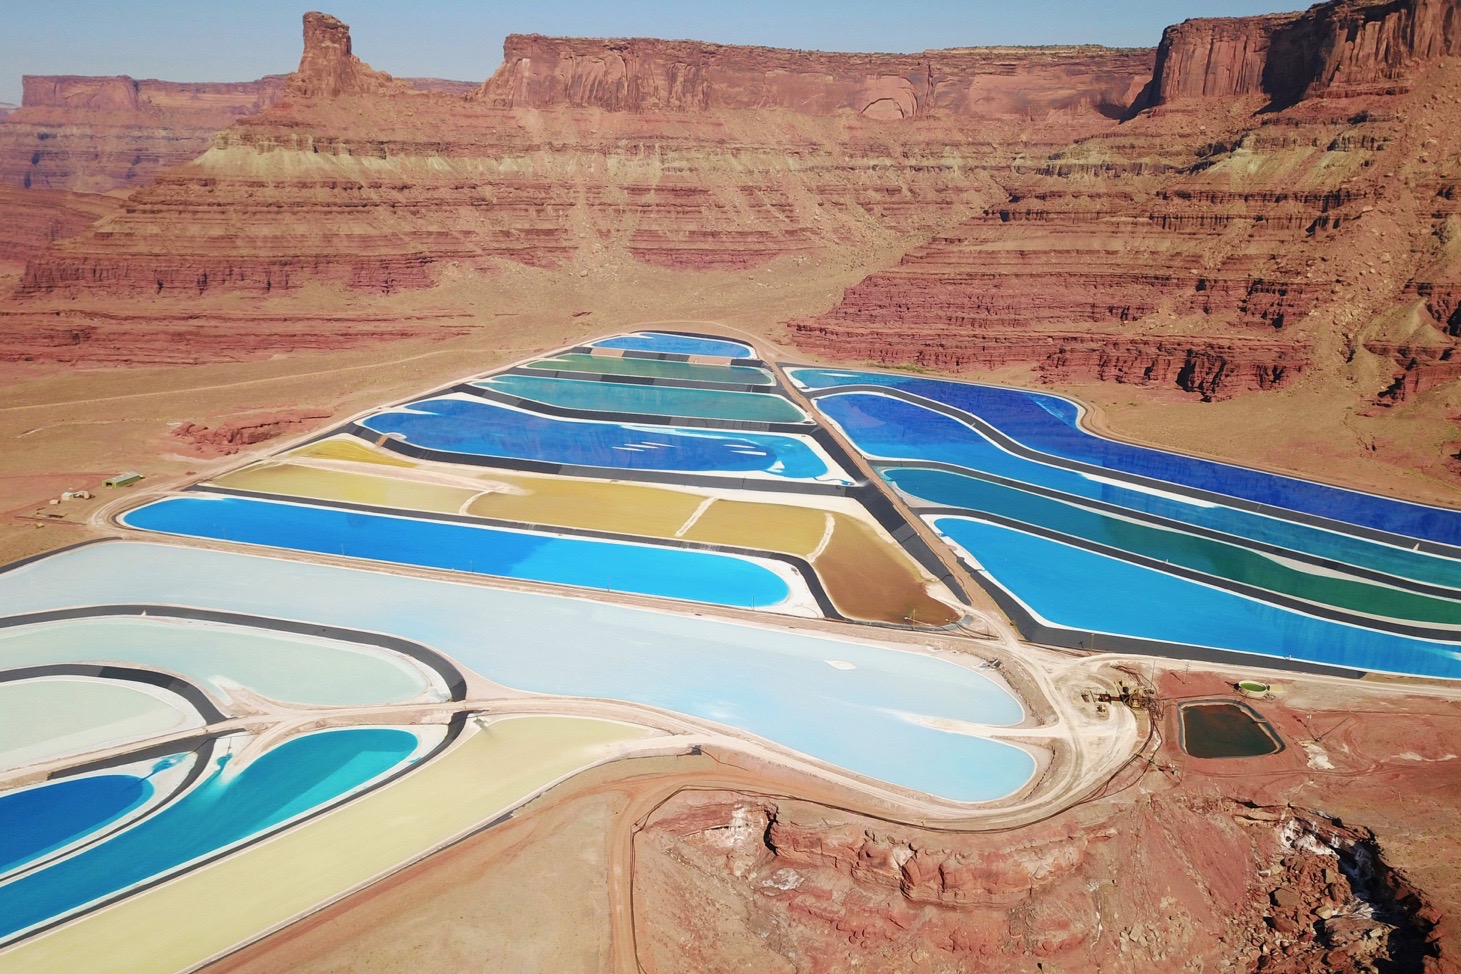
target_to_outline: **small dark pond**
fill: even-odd
[[[1250,708],[1242,704],[1222,702],[1207,702],[1181,705],[1182,747],[1189,755],[1200,758],[1247,757],[1276,753],[1282,746],[1276,733],[1269,724]]]

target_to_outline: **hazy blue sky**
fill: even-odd
[[[293,69],[300,54],[300,15],[321,8],[351,24],[356,53],[376,67],[402,76],[434,76],[473,81],[484,79],[500,63],[502,38],[513,31],[585,36],[649,36],[828,50],[912,52],[931,48],[993,44],[1101,43],[1114,46],[1155,46],[1165,25],[1193,16],[1231,16],[1303,7],[1303,0],[1003,0],[599,0],[595,2],[509,0],[318,0],[318,4],[271,0],[0,0],[0,102],[19,102],[21,74],[121,74],[177,80],[248,80]]]

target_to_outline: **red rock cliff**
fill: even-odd
[[[395,79],[364,64],[352,54],[348,27],[332,17],[313,13],[305,15],[305,46],[298,72],[245,82],[185,83],[117,76],[25,76],[23,106],[8,113],[0,105],[0,185],[93,192],[145,185],[161,171],[183,164],[211,148],[217,134],[239,120],[260,114],[286,94],[308,98],[408,90],[464,96],[477,90],[477,84],[433,78]]]
[[[303,17],[304,49],[298,69],[289,79],[290,94],[307,97],[338,97],[345,94],[361,94],[403,90],[405,86],[383,72],[376,71],[353,55],[349,27],[335,17],[319,12],[308,12]]]
[[[256,113],[276,101],[284,86],[284,76],[270,76],[256,81],[229,83],[185,83],[133,78],[125,75],[108,77],[27,75],[23,77],[23,108],[143,113],[159,117],[178,112],[206,113],[210,120],[224,127],[235,118]]]
[[[1187,99],[1263,95],[1281,107],[1305,98],[1394,92],[1420,61],[1461,52],[1461,0],[1331,0],[1301,13],[1239,18],[1192,19],[1167,29],[1159,46],[1152,86],[1153,104],[1169,104]]]
[[[589,107],[618,112],[687,112],[779,108],[822,117],[844,110],[880,120],[947,115],[1032,118],[1054,114],[1099,112],[1114,117],[1126,111],[1150,74],[1153,55],[1150,50],[1120,51],[1094,47],[1038,49],[980,49],[936,51],[910,55],[838,54],[639,38],[604,40],[512,35],[505,41],[503,65],[482,87],[479,97],[492,105],[509,108]]]

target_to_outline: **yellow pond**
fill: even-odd
[[[266,462],[216,479],[218,486],[328,501],[363,503],[434,513],[457,513],[542,526],[576,528],[658,539],[676,538],[794,555],[809,559],[835,607],[849,618],[879,622],[945,625],[958,619],[957,611],[928,593],[929,578],[901,548],[884,537],[868,522],[849,514],[792,505],[717,498],[710,492],[496,471],[466,475],[351,470],[289,462]],[[359,443],[322,441],[289,456],[331,461],[371,459],[388,455]]]

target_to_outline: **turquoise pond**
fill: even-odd
[[[734,359],[751,359],[755,357],[752,349],[747,345],[737,342],[692,335],[652,331],[645,331],[632,334],[616,336],[592,342],[591,347],[670,354],[720,357]]]
[[[429,449],[462,455],[613,469],[774,477],[778,479],[850,483],[849,475],[837,468],[808,438],[790,434],[702,429],[551,417],[470,396],[448,396],[416,402],[365,418],[360,425],[377,433],[400,436],[405,442]]]
[[[558,371],[630,376],[681,381],[709,382],[768,387],[774,385],[774,379],[766,369],[748,366],[709,365],[669,360],[629,357],[616,357],[578,353],[566,353],[529,363],[527,368],[548,371]]]
[[[658,545],[562,536],[488,526],[373,513],[253,498],[197,494],[163,499],[128,512],[121,520],[128,526],[142,530],[575,586],[741,607],[772,607],[786,602],[792,593],[786,581],[765,565],[736,555]]]
[[[1181,484],[1168,490],[1025,457],[1006,450],[958,418],[881,393],[848,391],[819,397],[815,405],[861,452],[883,464],[880,474],[919,506],[997,512],[1134,552],[1347,611],[1351,624],[1324,618],[983,521],[948,517],[935,522],[984,569],[989,580],[1049,622],[1067,630],[1266,655],[1363,670],[1461,678],[1461,638],[1418,638],[1370,628],[1363,615],[1455,623],[1460,597],[1461,561],[1268,514],[1258,514],[1183,493]],[[1226,541],[1204,541],[1082,510],[1084,501],[1220,533]],[[936,462],[1058,494],[1048,501],[951,470],[918,466]],[[1335,562],[1334,569],[1312,568],[1242,546],[1252,542]],[[1380,575],[1379,582],[1342,576],[1343,566]],[[1405,581],[1436,587],[1428,594],[1398,589]]]
[[[122,832],[0,884],[0,942],[137,885],[169,874],[186,864],[273,829],[407,765],[422,745],[416,732],[393,728],[351,728],[318,732],[290,739],[268,750],[243,767],[234,769],[238,757],[228,750],[214,756],[211,767],[183,795]],[[0,859],[12,858],[63,842],[81,831],[97,829],[146,796],[146,780],[110,775],[57,784],[0,797],[0,824],[8,817],[14,830],[0,833]],[[185,757],[177,754],[155,763],[161,772]]]
[[[493,390],[539,403],[576,410],[654,415],[673,418],[695,418],[752,422],[809,423],[810,419],[802,410],[782,396],[764,393],[740,392],[541,377],[514,374],[494,377],[474,384],[479,387]]]
[[[965,803],[1004,797],[1027,783],[1036,766],[1030,753],[1006,743],[948,729],[945,725],[1010,725],[1025,718],[1018,699],[980,673],[953,661],[860,641],[558,596],[163,544],[111,542],[63,552],[0,574],[0,603],[13,613],[42,611],[67,604],[80,589],[91,602],[124,604],[164,602],[392,634],[434,648],[464,668],[502,685],[543,694],[627,700],[736,727],[830,765],[889,784]]]
[[[1078,632],[1117,635],[1308,661],[1340,667],[1434,677],[1461,678],[1461,644],[1414,638],[1324,619],[1028,533],[968,517],[944,516],[930,519],[935,529],[966,551],[991,578],[1045,622]],[[1085,641],[1087,648],[1101,648],[1099,638]]]

